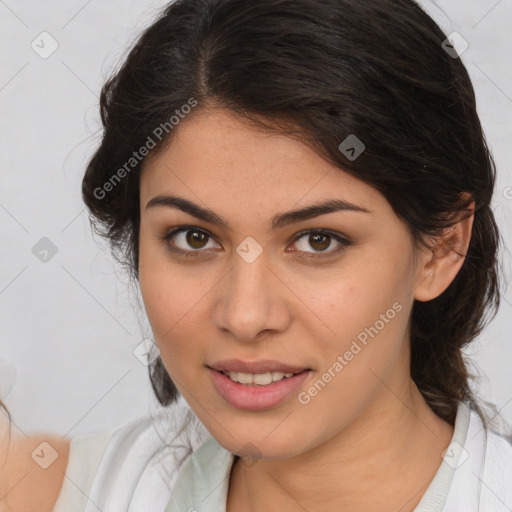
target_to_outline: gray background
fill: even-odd
[[[85,164],[99,140],[98,94],[103,81],[143,28],[150,24],[165,1],[128,0],[107,2],[76,0],[60,1],[0,0],[0,30],[2,49],[0,53],[0,235],[0,394],[12,413],[15,427],[26,434],[47,431],[71,437],[110,427],[146,414],[156,406],[145,367],[132,351],[151,334],[144,314],[137,312],[137,297],[129,288],[127,278],[109,255],[105,242],[92,236],[79,190]],[[493,208],[507,245],[502,259],[506,277],[510,275],[512,180],[510,145],[512,141],[512,68],[510,64],[512,0],[452,0],[433,2],[421,2],[447,34],[457,30],[470,45],[462,58],[472,76],[485,133],[497,163],[499,180]],[[508,289],[498,316],[467,352],[480,375],[479,395],[495,404],[507,420],[512,422],[511,342],[512,293]],[[49,249],[48,241],[39,241],[45,236],[58,251],[52,256],[51,246],[45,263],[35,256],[32,247]],[[31,47],[33,41],[40,53],[51,50],[51,39],[39,35],[46,30],[58,44],[57,50],[45,59]]]

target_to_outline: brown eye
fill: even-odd
[[[189,245],[195,249],[200,249],[204,247],[204,241],[209,237],[205,233],[191,230],[187,230],[186,233],[185,240]]]
[[[294,245],[299,246],[296,251],[305,253],[307,258],[313,258],[337,254],[345,249],[350,243],[349,241],[339,235],[327,231],[317,230],[309,230],[302,233],[295,239]],[[336,247],[332,250],[326,250],[334,245]],[[307,248],[313,248],[313,251],[308,251]],[[297,242],[304,239],[304,242]]]
[[[200,253],[208,251],[202,249],[208,248],[208,243],[212,237],[204,231],[192,226],[182,226],[182,227],[175,229],[161,237],[162,242],[164,242],[169,250],[176,253],[194,257],[200,255]]]
[[[317,229],[315,230],[310,230],[300,233],[295,239],[294,245],[300,247],[291,252],[305,253],[301,258],[310,259],[332,256],[341,252],[352,243],[340,235],[324,230]],[[213,238],[210,234],[203,230],[192,226],[183,226],[176,228],[160,237],[161,241],[165,243],[166,247],[172,252],[188,257],[195,257],[211,251],[204,250],[213,247],[208,247],[209,242],[214,242]],[[304,242],[298,243],[302,238]],[[335,249],[327,250],[333,246]],[[312,247],[313,251],[307,249]]]
[[[331,239],[329,235],[315,234],[311,235],[309,235],[308,243],[316,250],[321,251],[328,248],[330,244]]]

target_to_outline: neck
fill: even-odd
[[[453,435],[453,427],[435,414],[430,408],[413,382],[408,379],[399,395],[384,387],[380,394],[356,421],[323,444],[314,449],[291,458],[274,460],[264,459],[253,465],[245,465],[243,459],[236,459],[232,467],[227,511],[246,510],[253,512],[279,510],[283,512],[305,510],[312,512],[329,509],[342,510],[348,512],[378,509],[382,512],[406,512],[414,510],[442,462],[442,453],[448,446]]]

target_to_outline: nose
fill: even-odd
[[[286,292],[287,288],[269,266],[268,260],[263,252],[255,261],[248,262],[238,255],[233,258],[234,262],[232,268],[227,274],[218,288],[221,291],[214,304],[213,319],[218,329],[230,332],[235,339],[246,342],[257,341],[272,332],[277,333],[285,330],[290,322],[290,310],[287,303]]]

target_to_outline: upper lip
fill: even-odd
[[[308,368],[288,365],[275,360],[244,361],[237,359],[230,359],[215,362],[208,365],[211,368],[218,371],[250,373],[254,374],[272,372],[295,373],[300,373]]]

